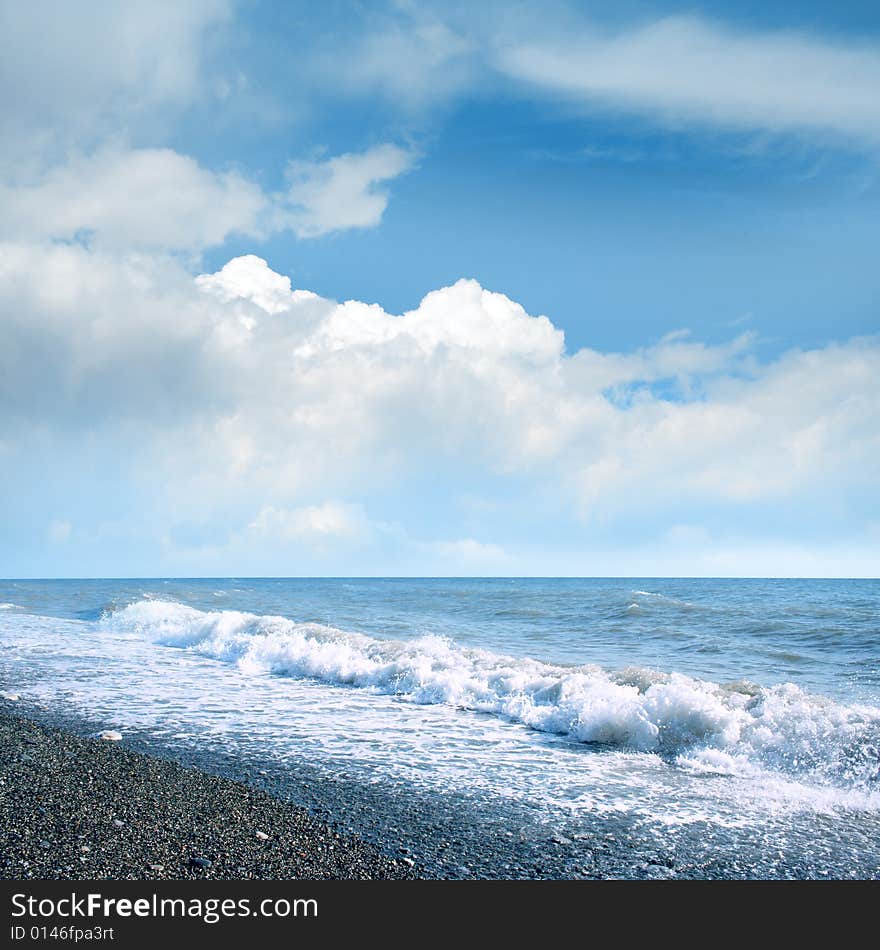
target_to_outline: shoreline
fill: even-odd
[[[123,743],[83,737],[2,708],[0,712],[0,877],[7,879],[92,879],[137,880],[178,879],[406,879],[420,876],[413,860],[390,856],[359,836],[342,834],[301,807],[247,784],[126,748]]]
[[[550,826],[526,809],[496,799],[481,798],[466,790],[443,794],[396,783],[377,783],[349,774],[345,768],[332,772],[302,758],[280,762],[243,748],[234,753],[205,745],[181,744],[144,730],[124,729],[121,743],[97,742],[159,762],[258,791],[306,816],[342,839],[358,839],[408,871],[407,877],[450,880],[479,879],[560,880],[668,876],[668,856],[652,848],[647,853],[615,822],[613,829],[605,824],[592,835],[577,834],[562,822]],[[95,743],[94,736],[104,729],[123,728],[117,723],[69,713],[31,700],[26,693],[14,701],[5,698],[13,693],[7,681],[5,693],[0,693],[0,723],[13,718],[78,740]],[[0,765],[8,764],[0,740]],[[625,855],[616,852],[615,841],[625,847]],[[4,876],[0,850],[0,877]]]
[[[857,838],[862,849],[831,870],[823,852],[765,861],[763,829],[745,830],[729,841],[714,826],[700,821],[682,835],[651,834],[629,814],[583,813],[571,824],[562,813],[550,821],[539,803],[515,803],[464,789],[442,793],[402,782],[374,781],[337,763],[332,767],[300,757],[274,759],[255,748],[224,749],[210,742],[169,741],[171,737],[75,714],[8,693],[0,700],[0,879],[295,879],[598,880],[878,878],[878,870],[869,824]],[[834,844],[834,821],[814,813],[804,817],[819,848]],[[101,730],[121,728],[124,734],[120,743],[94,739]],[[201,857],[210,865],[190,864]]]

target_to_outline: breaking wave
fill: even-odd
[[[867,792],[880,808],[880,708],[845,705],[786,684],[764,687],[743,681],[721,684],[682,675],[636,668],[614,671],[591,665],[564,666],[462,646],[444,637],[427,636],[409,640],[379,639],[327,626],[235,611],[202,611],[171,601],[143,600],[105,614],[101,624],[107,629],[230,663],[246,673],[269,673],[373,691],[414,703],[437,704],[499,716],[542,732],[566,736],[572,740],[657,753],[688,769],[742,775],[755,768],[771,768],[815,782]]]

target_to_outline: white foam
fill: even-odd
[[[377,639],[321,625],[297,623],[286,618],[229,611],[204,612],[171,601],[140,601],[106,616],[102,623],[106,628],[231,663],[247,674],[270,673],[374,691],[413,703],[438,704],[496,715],[540,731],[562,735],[574,740],[660,753],[690,770],[739,774],[752,767],[771,768],[833,786],[856,788],[877,794],[878,765],[876,749],[880,734],[880,708],[844,705],[806,693],[790,683],[763,688],[745,682],[723,685],[674,673],[666,674],[638,668],[616,672],[589,665],[568,667],[462,647],[443,637],[430,636],[406,641]]]

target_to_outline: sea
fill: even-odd
[[[7,705],[30,715],[91,730],[115,729],[136,746],[234,774],[288,796],[349,830],[399,851],[431,875],[443,877],[880,878],[880,580],[569,578],[214,579],[0,580],[0,686]]]

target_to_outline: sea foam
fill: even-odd
[[[843,704],[807,693],[791,683],[764,687],[746,682],[720,684],[674,672],[664,673],[636,667],[614,672],[594,665],[564,666],[464,647],[444,637],[426,636],[409,640],[379,639],[322,625],[235,611],[202,611],[171,601],[143,600],[104,615],[103,627],[236,665],[244,674],[267,673],[374,691],[414,703],[435,704],[495,715],[539,731],[565,736],[575,741],[657,753],[691,769],[721,772],[744,772],[759,765],[829,784],[876,792],[880,783],[880,708]]]

